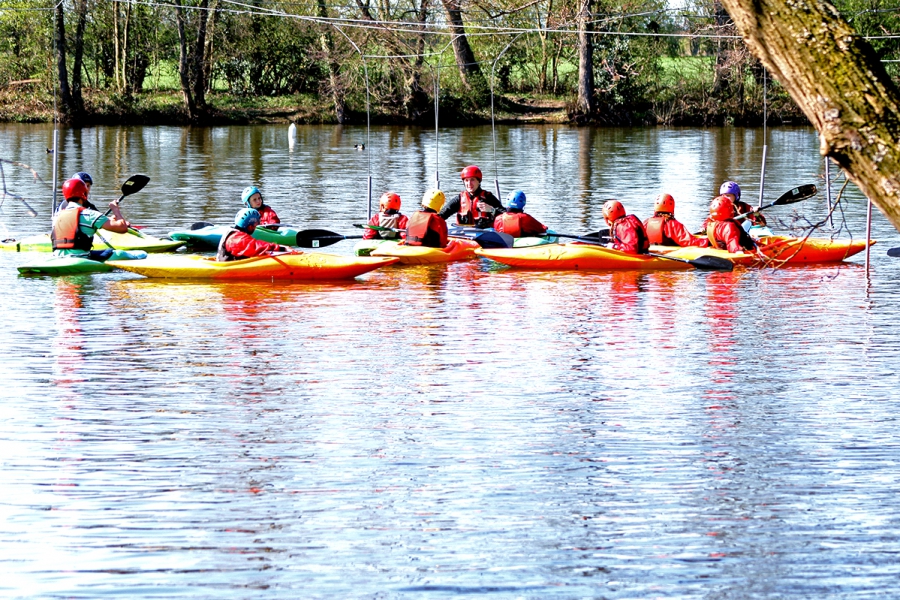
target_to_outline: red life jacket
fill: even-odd
[[[707,236],[710,242],[710,247],[726,250],[728,250],[728,242],[737,232],[737,240],[738,244],[743,250],[752,251],[756,248],[756,244],[752,237],[733,219],[723,221],[717,221],[711,220],[707,230]],[[724,228],[720,230],[719,226],[726,223],[732,223],[734,227]]]
[[[679,244],[674,240],[665,235],[664,226],[667,221],[673,216],[666,214],[662,216],[653,216],[644,223],[649,243],[655,245],[678,246]]]
[[[260,226],[267,227],[280,223],[280,220],[275,211],[269,205],[263,205],[258,209],[257,209],[260,214]]]
[[[614,247],[618,248],[619,245],[629,246],[633,243],[635,247],[634,250],[639,254],[646,254],[649,250],[649,241],[645,230],[642,223],[636,216],[632,214],[616,220],[610,227],[610,238],[614,243]]]
[[[93,237],[86,234],[79,227],[81,213],[86,209],[79,206],[75,208],[68,208],[57,213],[53,220],[53,224],[51,232],[51,241],[53,250],[60,249],[73,249],[87,251],[92,250]]]
[[[460,192],[460,207],[457,216],[457,223],[461,225],[474,225],[480,219],[489,219],[493,213],[483,213],[478,210],[477,204],[486,198],[486,194],[483,189],[479,189],[474,198],[470,199],[467,191]]]
[[[413,246],[422,246],[438,248],[442,248],[446,247],[448,241],[446,223],[435,213],[422,210],[416,212],[409,218],[407,227],[406,244]]]
[[[497,216],[494,222],[494,229],[499,232],[506,233],[516,238],[528,236],[536,236],[541,235],[547,230],[541,223],[529,215],[523,212],[507,212]]]

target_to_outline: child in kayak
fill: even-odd
[[[288,251],[286,247],[258,240],[252,237],[252,234],[260,223],[260,214],[256,209],[244,208],[236,214],[233,228],[223,235],[220,241],[217,253],[216,260],[220,262],[230,261]]]
[[[242,201],[245,207],[256,210],[259,214],[260,218],[259,225],[271,229],[277,229],[277,225],[280,223],[280,219],[274,210],[269,206],[264,203],[261,193],[258,187],[254,186],[249,186],[242,191]]]
[[[654,216],[646,220],[643,224],[650,243],[654,245],[708,247],[709,243],[708,239],[691,235],[681,222],[674,218],[675,202],[672,196],[664,193],[657,196],[654,209]]]
[[[649,241],[643,225],[635,215],[627,215],[623,205],[616,200],[608,200],[603,207],[603,215],[610,228],[609,236],[611,241],[607,246],[612,249],[632,254],[646,254],[649,250]]]
[[[92,177],[86,172],[77,172],[69,179],[80,179],[85,183],[89,197],[90,192],[92,185]],[[84,206],[89,209],[96,211],[98,211],[97,207],[90,202],[89,200],[85,199]],[[57,209],[57,211],[65,210],[68,206],[68,201],[64,199]]]
[[[465,188],[458,196],[444,205],[440,210],[439,216],[445,221],[456,212],[457,225],[467,225],[483,229],[492,227],[495,217],[505,211],[500,201],[491,192],[481,189],[482,173],[479,167],[472,165],[462,169],[461,178]]]
[[[747,251],[753,251],[756,247],[755,243],[748,233],[735,220],[735,207],[730,198],[722,195],[714,199],[710,206],[709,226],[707,228],[707,235],[711,246],[715,248],[724,249],[732,253],[741,253]]]
[[[51,233],[51,241],[54,254],[58,256],[70,256],[103,262],[113,256],[114,250],[92,250],[94,234],[101,229],[117,233],[126,233],[130,225],[122,215],[116,201],[110,202],[109,207],[113,217],[108,217],[100,212],[87,207],[88,187],[81,178],[71,178],[62,185],[62,194],[66,204],[66,208],[57,212],[54,217]]]
[[[385,192],[381,197],[379,202],[380,208],[380,212],[372,216],[367,225],[395,229],[406,229],[408,224],[408,217],[400,213],[401,199],[399,195],[393,192]],[[379,237],[383,239],[398,239],[401,235],[399,232],[393,231],[366,229],[363,235],[363,239],[374,239]]]
[[[523,191],[516,190],[509,193],[507,197],[507,212],[499,215],[494,219],[493,228],[498,232],[507,233],[515,238],[542,235],[547,231],[547,227],[528,214],[524,212],[526,197]]]
[[[439,190],[427,190],[424,195],[422,201],[423,208],[413,213],[408,222],[405,244],[412,246],[422,246],[436,248],[445,248],[448,243],[448,230],[445,220],[436,212],[445,204],[445,194]]]

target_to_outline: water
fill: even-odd
[[[898,511],[897,373],[898,261],[884,255],[900,238],[876,211],[871,273],[867,278],[860,256],[838,266],[717,272],[539,273],[510,270],[479,262],[380,270],[343,284],[158,282],[123,273],[52,278],[18,277],[14,267],[35,256],[0,252],[3,400],[0,405],[0,590],[3,597],[253,597],[742,598],[894,596],[898,593],[900,526]],[[95,176],[94,198],[113,198],[122,180],[139,171],[153,177],[147,188],[122,203],[126,216],[156,235],[200,221],[226,222],[237,211],[241,187],[255,182],[284,221],[346,233],[366,218],[366,177],[401,194],[408,213],[435,174],[435,133],[410,129],[375,129],[363,154],[351,148],[366,139],[361,128],[301,127],[296,151],[287,151],[286,127],[274,126],[189,130],[170,128],[100,128],[62,133],[62,176],[83,168]],[[459,166],[479,163],[489,183],[499,171],[502,190],[525,189],[530,213],[559,230],[577,233],[602,228],[601,201],[613,195],[644,219],[657,192],[671,192],[681,220],[696,227],[718,183],[730,177],[742,183],[746,200],[758,192],[761,132],[752,130],[596,130],[543,126],[500,129],[494,169],[489,128],[442,130],[438,139],[443,189],[457,190]],[[770,130],[766,201],[798,184],[816,181],[822,169],[810,129]],[[4,165],[8,186],[40,211],[36,220],[8,197],[0,215],[10,235],[45,229],[50,200],[25,174]],[[28,163],[49,180],[49,128],[3,125],[0,157]],[[824,199],[769,210],[769,221],[788,223],[795,208],[812,222],[825,215]],[[855,238],[864,236],[865,206],[856,189],[849,189],[844,223]],[[350,241],[328,249],[349,255]]]

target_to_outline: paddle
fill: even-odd
[[[501,248],[510,248],[514,247],[515,238],[508,234],[491,230],[483,230],[473,238],[481,247],[494,249]],[[602,245],[605,242],[606,236],[600,237],[605,231],[608,235],[608,230],[603,230],[580,236],[576,235],[556,233],[547,233],[542,236],[533,236],[536,237],[559,237],[570,238],[594,244]]]
[[[900,257],[900,247],[896,247],[898,248],[892,248],[887,250],[887,255],[890,257]]]
[[[320,229],[311,229],[300,231],[296,235],[296,246],[303,248],[317,248],[329,246],[343,240],[352,239],[362,239],[363,235],[350,236],[346,236],[326,230]]]
[[[791,204],[807,199],[816,195],[817,191],[817,187],[813,184],[805,184],[792,189],[786,192],[773,202],[759,207],[749,212],[738,215],[734,219],[745,218],[759,211],[775,206],[779,206]]]
[[[678,257],[673,257],[661,254],[652,253],[648,253],[648,256],[686,263],[700,270],[709,270],[732,271],[734,267],[734,263],[730,260],[723,258],[714,256],[706,255],[701,256],[695,259],[686,259]]]
[[[115,202],[118,204],[127,196],[134,194],[144,188],[150,179],[147,175],[137,174],[131,177],[122,184],[121,190],[122,194]],[[104,216],[108,216],[112,211],[112,209],[108,209],[104,214]]]

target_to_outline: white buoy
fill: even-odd
[[[296,134],[297,128],[295,124],[291,123],[288,130],[288,134],[289,150],[293,150],[296,142]]]

